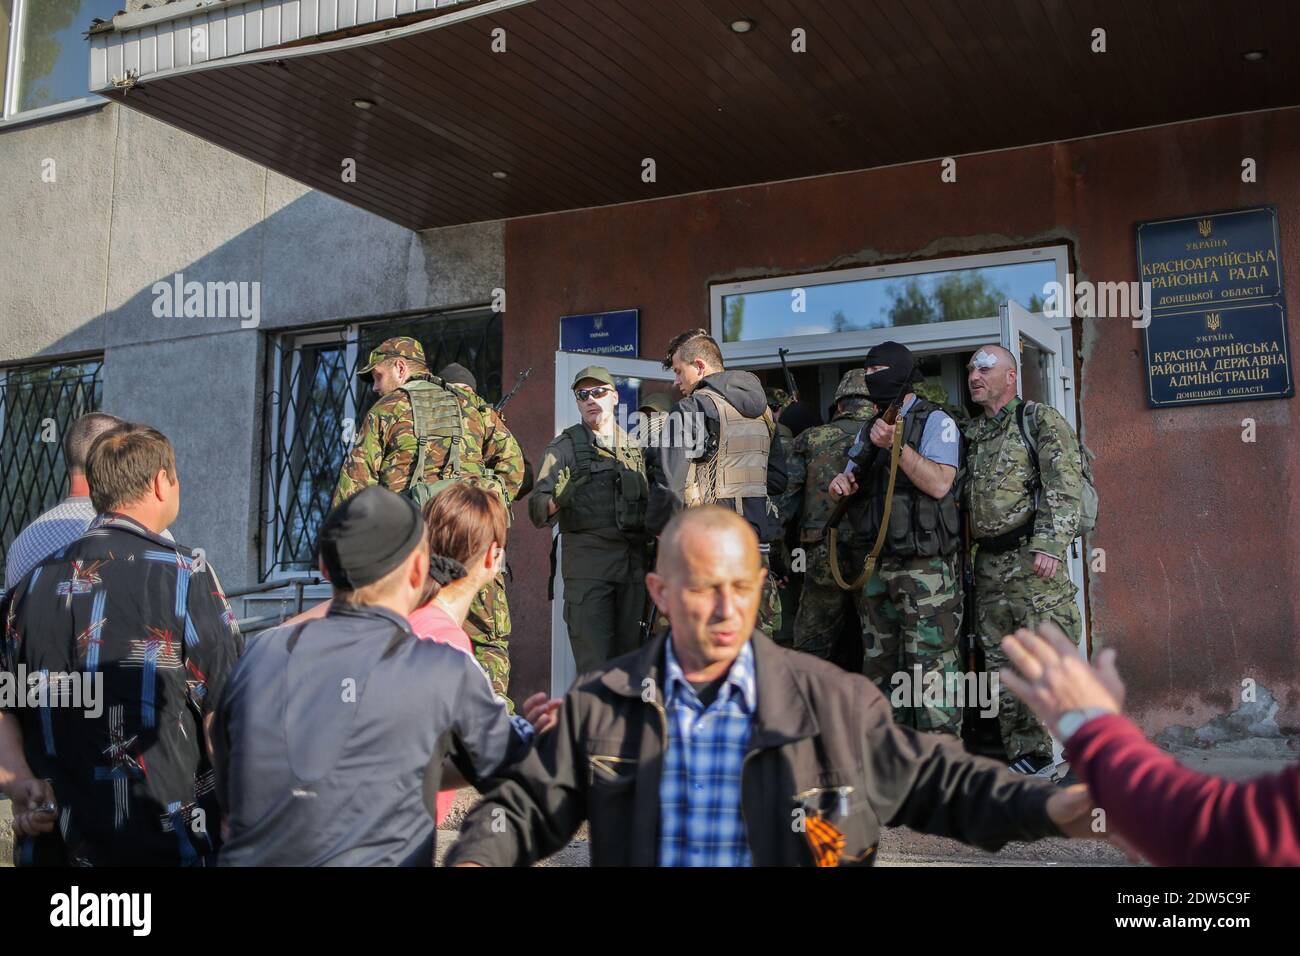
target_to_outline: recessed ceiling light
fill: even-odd
[[[499,171],[493,171],[491,175],[494,179],[502,180],[506,179],[508,175],[507,172],[498,170]]]
[[[743,34],[751,31],[754,27],[755,23],[752,19],[746,18],[738,18],[730,22],[730,29],[737,34]]]
[[[375,102],[372,100],[362,98],[358,98],[353,100],[354,107],[364,110],[369,110],[375,106]]]
[[[1267,50],[1258,49],[1254,50],[1249,50],[1242,54],[1243,58],[1244,59],[1249,62],[1257,62],[1263,60],[1267,55]]]

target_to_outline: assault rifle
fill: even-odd
[[[799,401],[799,394],[797,385],[793,376],[786,362],[785,356],[790,350],[786,348],[780,348],[778,352],[784,375],[788,391],[792,401]]]
[[[516,382],[510,392],[501,398],[493,407],[494,411],[499,415],[503,412],[504,408],[531,374],[533,368],[530,366],[519,373]]]
[[[979,674],[981,653],[974,582],[974,559],[972,553],[973,535],[969,511],[963,513],[962,534],[960,549],[960,570],[963,593],[963,617],[958,649],[963,670],[968,674]],[[978,739],[978,707],[973,708],[968,701],[962,725],[962,736],[969,752],[973,752]]]
[[[848,460],[841,474],[852,475],[857,471],[862,477],[858,484],[861,491],[875,467],[882,449],[870,441],[870,432],[876,421],[882,418],[887,424],[896,425],[901,409],[901,404],[910,386],[910,382],[904,384],[902,392],[888,408],[862,425],[848,451]],[[838,525],[855,494],[840,498],[822,530],[823,539]]]

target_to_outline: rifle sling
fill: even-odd
[[[838,587],[846,591],[856,591],[864,586],[873,572],[886,539],[892,508],[892,499],[901,453],[903,429],[896,424],[894,439],[891,448],[888,480],[881,524],[876,540],[865,562],[861,573],[852,583],[846,583],[840,569],[837,546],[837,528],[833,527],[829,530],[828,558],[832,575]]]

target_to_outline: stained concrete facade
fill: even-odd
[[[709,287],[715,283],[1043,245],[1069,244],[1077,281],[1137,281],[1136,222],[1272,203],[1278,205],[1290,341],[1300,328],[1300,110],[1293,107],[959,158],[955,184],[942,181],[939,161],[515,220],[506,224],[506,266],[515,335],[506,342],[506,368],[538,362],[552,344],[556,316],[632,307],[641,309],[641,355],[657,359],[677,331],[710,324]],[[1300,458],[1296,452],[1297,402],[1293,399],[1151,409],[1146,401],[1141,332],[1126,319],[1075,320],[1080,433],[1093,452],[1102,518],[1087,547],[1105,550],[1105,572],[1088,571],[1092,644],[1117,647],[1133,710],[1152,733],[1175,724],[1197,727],[1242,705],[1243,680],[1269,689],[1278,703],[1276,722],[1295,734],[1300,724]],[[512,421],[530,456],[539,454],[552,427],[550,407],[519,408]],[[511,542],[515,561],[533,565],[544,558],[544,535]],[[544,614],[545,595],[529,590],[518,597],[519,615]],[[1242,159],[1256,159],[1257,182],[1242,182]],[[1256,442],[1241,441],[1246,418],[1256,421]]]

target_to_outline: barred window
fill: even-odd
[[[73,420],[100,407],[102,396],[102,357],[0,369],[0,567],[2,571],[10,545],[25,526],[67,494],[69,482],[61,441]]]
[[[280,335],[271,339],[268,354],[263,503],[262,580],[313,571],[317,532],[328,511],[347,450],[376,395],[355,371],[365,365],[369,352],[388,337],[404,335],[417,339],[423,347],[430,369],[434,372],[455,361],[475,374],[478,394],[493,403],[500,397],[502,380],[502,316],[484,308],[446,313],[411,316]]]

